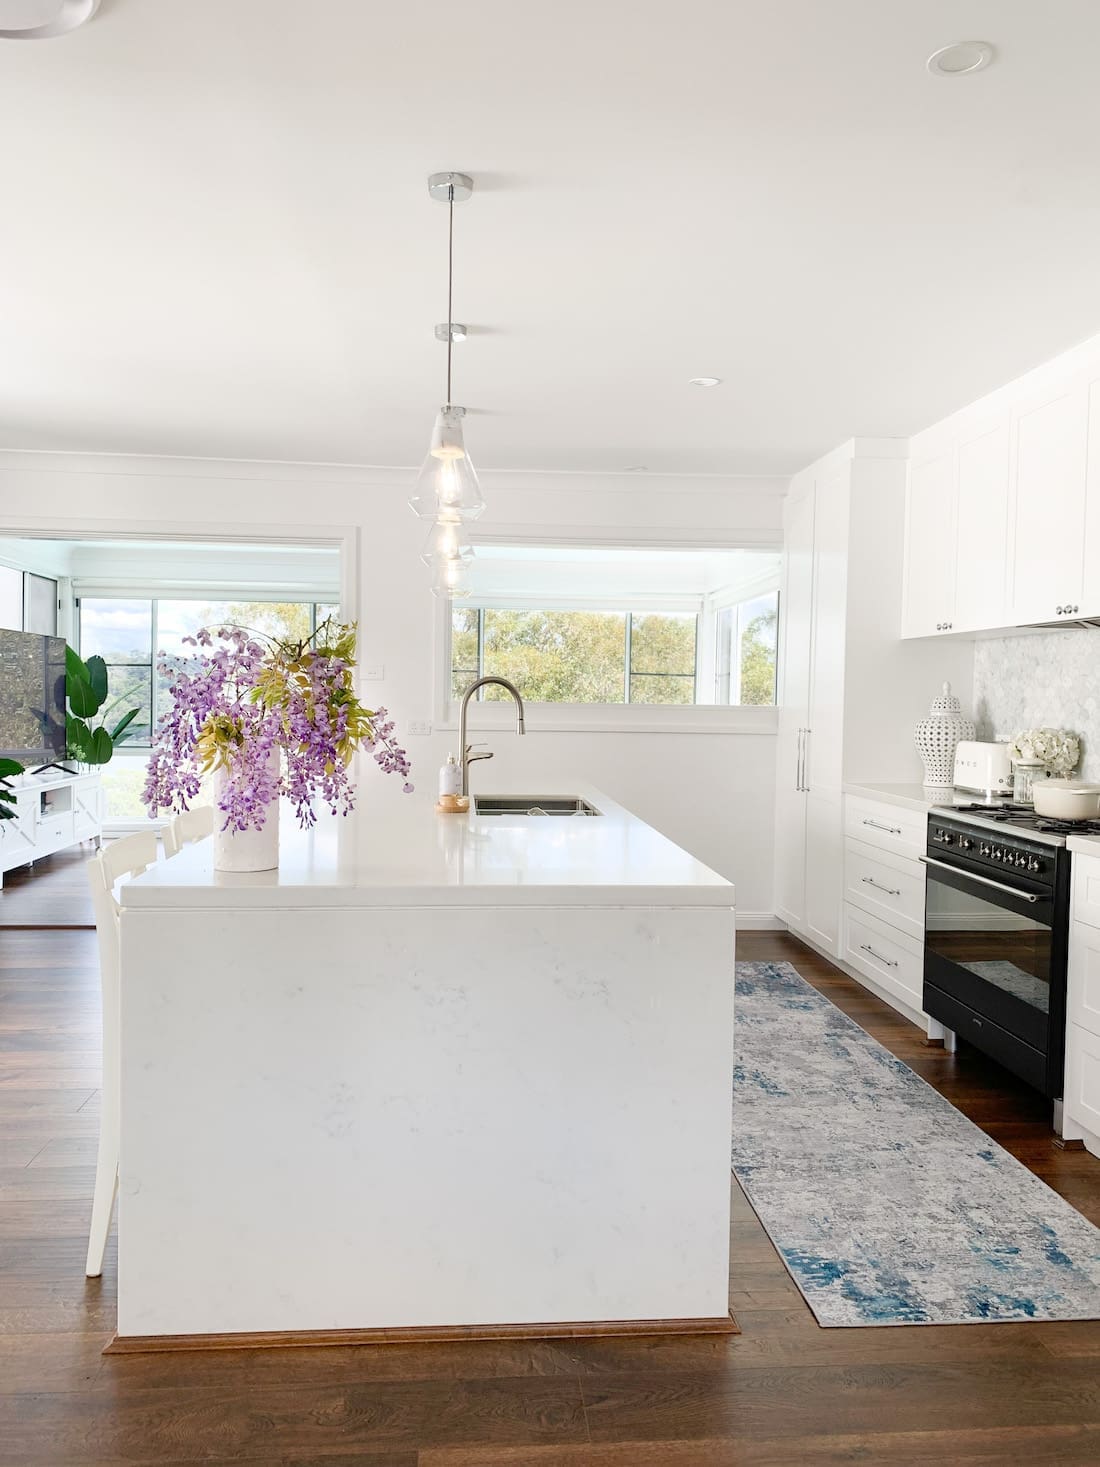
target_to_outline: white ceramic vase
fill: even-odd
[[[264,823],[261,829],[249,829],[244,831],[222,830],[224,816],[219,807],[229,771],[219,767],[213,774],[213,794],[215,808],[213,842],[213,864],[216,871],[238,873],[267,871],[278,868],[280,801],[276,799],[267,805]],[[273,750],[269,762],[269,768],[277,777],[280,767],[279,750]]]
[[[918,723],[915,733],[916,745],[924,766],[924,785],[939,789],[945,789],[953,785],[955,752],[959,741],[975,738],[975,724],[963,716],[959,700],[951,694],[950,683],[944,682],[941,697],[933,699],[929,715]]]

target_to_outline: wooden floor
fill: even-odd
[[[759,1464],[1095,1464],[1100,1462],[1100,1326],[1089,1323],[819,1330],[738,1189],[734,1189],[732,1305],[744,1333],[737,1337],[537,1343],[495,1343],[105,1357],[100,1352],[114,1325],[115,1244],[102,1281],[85,1282],[83,1272],[97,1119],[98,1027],[95,934],[77,931],[0,932],[0,1462],[30,1467],[128,1467],[243,1462],[270,1467],[737,1467]],[[1100,1222],[1100,1160],[1055,1149],[1039,1102],[970,1050],[955,1057],[921,1047],[918,1032],[810,952],[785,936],[752,932],[738,938],[741,958],[785,958],[1091,1218]],[[188,1288],[187,1259],[180,1258],[178,1288]]]
[[[95,842],[88,841],[74,847],[40,859],[32,866],[20,867],[5,873],[0,891],[0,929],[11,927],[94,928],[94,916],[85,865],[96,851]]]

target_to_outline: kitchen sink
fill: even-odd
[[[588,801],[580,797],[561,797],[495,796],[474,796],[474,813],[478,816],[520,816],[527,817],[598,816],[602,813]]]

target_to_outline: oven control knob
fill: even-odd
[[[979,848],[980,855],[984,857],[990,857],[992,850],[992,848],[989,842],[982,841]]]
[[[998,846],[993,846],[990,853],[992,858],[993,859],[998,861],[1003,860],[1004,852],[1002,848]]]
[[[961,850],[968,851],[973,847],[973,841],[968,837],[962,836],[959,843]]]
[[[945,845],[950,845],[953,843],[954,839],[953,835],[947,831],[943,831],[940,836],[941,842]]]
[[[1042,863],[1040,859],[1033,855],[1028,859],[1027,868],[1030,872],[1036,873],[1042,871]]]
[[[1026,854],[1022,852],[1016,854],[1014,863],[1017,868],[1026,868],[1028,861]]]

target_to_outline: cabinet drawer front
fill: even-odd
[[[1100,858],[1075,853],[1072,857],[1072,880],[1073,920],[1077,922],[1100,928]]]
[[[925,813],[867,800],[854,796],[845,796],[845,834],[853,839],[912,858],[924,852],[927,842],[927,817]]]
[[[1078,1025],[1071,1022],[1067,1027],[1067,1037],[1064,1106],[1068,1116],[1095,1135],[1100,1136],[1100,1039]]]
[[[1071,924],[1069,954],[1067,1007],[1070,1020],[1100,1038],[1100,930],[1075,921]]]
[[[845,960],[884,989],[918,1011],[922,1009],[923,971],[923,945],[849,903],[845,915]]]
[[[62,815],[44,816],[38,823],[35,844],[37,849],[42,852],[52,851],[74,843],[74,825],[72,813]]]
[[[914,861],[849,838],[846,842],[845,861],[846,899],[863,910],[897,928],[914,940],[923,941],[925,903],[925,869]]]

